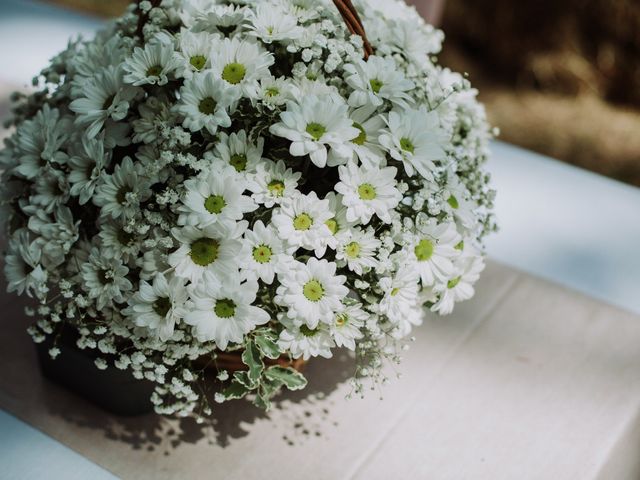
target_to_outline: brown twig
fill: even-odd
[[[351,33],[359,35],[363,39],[364,53],[364,58],[366,59],[373,53],[373,49],[367,38],[362,22],[355,8],[350,0],[333,0],[348,28]]]

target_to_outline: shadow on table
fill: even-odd
[[[122,417],[107,413],[67,391],[43,380],[42,401],[49,412],[79,427],[102,431],[107,439],[129,443],[133,449],[152,451],[163,449],[165,455],[182,444],[194,444],[204,441],[224,447],[228,446],[235,440],[251,434],[251,427],[257,420],[272,421],[277,418],[278,427],[287,432],[282,438],[284,443],[291,445],[299,443],[309,436],[321,436],[321,426],[331,422],[329,408],[332,403],[325,400],[328,395],[350,378],[354,370],[354,361],[346,354],[340,354],[330,360],[315,359],[306,366],[305,373],[309,381],[308,387],[300,391],[284,391],[274,400],[272,412],[267,413],[244,400],[227,402],[222,404],[212,404],[214,412],[208,420],[201,424],[190,418],[168,418],[153,414],[131,417]],[[294,404],[303,404],[305,408],[288,408]]]

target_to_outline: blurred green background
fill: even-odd
[[[456,0],[447,0],[443,10],[442,27],[447,35],[441,63],[455,70],[469,72],[471,82],[479,88],[491,121],[501,129],[501,139],[635,185],[640,185],[640,0]],[[103,16],[119,15],[129,2],[125,0],[50,0],[68,7]],[[413,0],[428,13],[431,3],[440,0]]]

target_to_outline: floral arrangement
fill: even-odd
[[[266,409],[277,390],[304,388],[307,379],[283,360],[327,357],[340,347],[355,352],[354,392],[363,393],[365,380],[385,382],[384,363],[398,361],[414,326],[421,324],[425,309],[448,315],[456,302],[470,298],[483,267],[482,238],[496,227],[491,212],[494,193],[482,168],[492,133],[467,79],[435,63],[444,36],[399,0],[360,0],[355,4],[369,40],[351,32],[341,15],[353,16],[327,0],[166,0],[138,2],[91,41],[74,40],[34,81],[36,93],[16,96],[11,125],[17,127],[2,151],[2,216],[9,240],[4,264],[9,290],[35,298],[39,304],[27,310],[35,319],[29,330],[35,342],[56,338],[67,325],[78,330],[77,347],[98,351],[97,368],[130,369],[133,376],[155,382],[152,400],[159,414],[204,415],[211,413],[210,395],[219,402],[246,396]],[[222,353],[236,352],[247,368],[207,375]],[[61,350],[54,345],[49,352],[54,358]]]

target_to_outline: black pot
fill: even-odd
[[[47,352],[54,345],[49,338],[42,343],[36,345],[40,367],[45,378],[60,385],[110,413],[125,416],[139,415],[151,412],[153,408],[150,398],[153,391],[153,385],[150,381],[134,379],[129,370],[121,370],[113,366],[113,356],[98,354],[92,350],[81,350],[76,345],[77,333],[67,328],[59,338],[58,345],[62,353],[54,360]],[[106,370],[99,370],[95,365],[94,360],[99,356],[108,360],[109,366]]]

